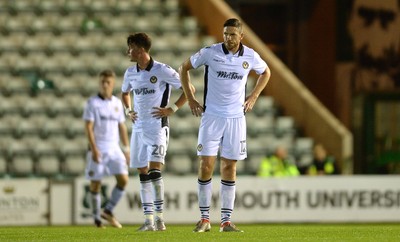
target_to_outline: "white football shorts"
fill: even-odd
[[[131,153],[130,157],[131,159],[130,163],[130,167],[134,168],[138,168],[147,167],[150,161],[153,162],[160,162],[164,165],[164,161],[167,150],[169,138],[169,127],[165,126],[156,132],[141,131],[137,132],[132,132],[131,139]]]
[[[94,162],[92,158],[92,152],[88,151],[86,156],[87,162],[85,173],[86,178],[89,180],[100,180],[106,176],[124,174],[128,174],[128,168],[125,156],[122,151],[118,144],[113,146],[103,149],[99,146],[98,148],[101,154],[100,163]]]
[[[221,157],[234,160],[242,160],[247,157],[246,138],[246,121],[245,117],[233,118],[224,118],[204,113],[202,116],[199,131],[197,151],[197,155],[202,156],[217,156],[219,149]]]

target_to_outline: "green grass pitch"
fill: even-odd
[[[78,241],[90,242],[92,241],[99,242],[103,241],[114,242],[120,241],[173,242],[187,242],[194,241],[198,242],[229,241],[235,242],[268,241],[276,242],[281,241],[360,241],[360,242],[375,241],[383,242],[390,241],[400,241],[400,224],[389,224],[385,223],[381,224],[238,224],[238,227],[244,231],[244,233],[219,233],[217,224],[213,226],[211,232],[205,233],[192,233],[193,225],[171,225],[167,226],[167,231],[161,232],[135,232],[139,225],[126,225],[121,229],[117,229],[110,227],[101,230],[91,226],[46,226],[0,227],[0,241],[8,241],[12,242],[21,241],[52,241],[56,242],[63,241],[73,242]]]

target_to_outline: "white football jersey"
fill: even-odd
[[[198,52],[189,58],[194,69],[204,65],[205,67],[204,88],[204,103],[205,113],[227,118],[243,117],[244,113],[245,90],[249,71],[254,70],[257,74],[261,74],[266,70],[267,64],[253,49],[241,44],[238,53],[232,54],[228,51],[223,43],[218,43],[208,47],[203,48]]]
[[[171,86],[178,90],[181,86],[179,75],[174,69],[167,65],[153,60],[151,58],[151,62],[145,70],[140,70],[137,65],[132,66],[127,69],[124,75],[123,83],[121,88],[124,93],[132,91],[133,93],[133,110],[138,113],[138,118],[132,127],[133,127],[132,131],[154,131],[160,129],[161,127],[168,126],[168,118],[157,119],[150,113],[154,111],[153,107],[164,107],[168,105],[171,92]]]
[[[99,94],[89,98],[84,109],[83,116],[83,120],[88,121],[94,122],[94,133],[96,144],[99,145],[111,143],[118,144],[120,139],[119,134],[119,123],[125,122],[125,117],[122,103],[120,99],[114,96],[110,99],[105,99]]]

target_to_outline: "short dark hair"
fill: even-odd
[[[114,71],[109,69],[104,69],[106,70],[102,70],[99,74],[99,77],[114,77],[115,79],[116,75]]]
[[[226,27],[235,27],[239,29],[241,32],[242,28],[242,24],[241,21],[235,18],[231,18],[231,19],[226,20],[223,26]]]
[[[145,33],[136,33],[128,36],[127,40],[127,44],[129,45],[134,44],[139,47],[143,47],[146,52],[149,52],[152,43],[150,37]]]

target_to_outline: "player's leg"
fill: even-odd
[[[212,194],[212,176],[215,164],[216,156],[200,156],[200,163],[198,175],[198,200],[201,217],[200,221],[197,223],[195,228],[192,232],[209,232],[211,228],[210,221],[210,210]]]
[[[118,228],[122,228],[122,225],[118,222],[113,213],[115,207],[121,199],[125,193],[125,188],[127,184],[129,179],[128,174],[128,169],[126,163],[126,159],[119,146],[120,145],[115,145],[115,147],[109,147],[107,158],[102,159],[105,165],[106,165],[110,174],[115,176],[116,180],[116,186],[112,190],[110,197],[107,203],[101,216],[102,218],[107,220],[112,226]]]
[[[90,192],[90,204],[95,225],[100,228],[104,228],[104,227],[101,221],[101,193],[100,195],[101,189],[101,181],[105,172],[105,168],[102,163],[98,163],[92,160],[92,151],[88,151],[86,156],[87,164],[85,170],[85,175],[86,179],[90,180],[90,184],[89,188]]]
[[[94,180],[90,181],[90,197],[91,195],[90,203],[92,211],[92,213],[95,225],[100,228],[104,228],[104,227],[101,221],[101,217],[100,213],[101,209],[101,196],[100,192],[101,188],[101,182],[99,181]]]
[[[234,208],[236,188],[236,165],[238,161],[245,159],[247,155],[246,148],[246,126],[244,118],[239,118],[235,119],[227,119],[226,128],[224,132],[224,139],[221,146],[221,185],[220,189],[221,209],[221,221],[220,232],[243,232],[237,228],[231,221],[231,218]]]
[[[117,184],[116,185],[113,189],[109,200],[105,207],[105,211],[107,211],[111,213],[122,197],[125,193],[125,187],[128,182],[128,178],[129,179],[127,174],[117,174],[115,176]]]
[[[118,221],[114,215],[113,210],[125,193],[125,187],[129,179],[127,174],[117,174],[119,175],[115,175],[117,182],[116,186],[112,190],[110,198],[107,203],[101,215],[102,218],[107,220],[112,226],[118,228],[122,228],[122,226]]]
[[[137,231],[154,231],[153,206],[152,186],[150,178],[148,172],[148,160],[149,158],[147,146],[147,141],[143,132],[133,132],[131,138],[131,159],[130,166],[137,169],[139,174],[140,194],[143,212],[145,219],[144,224]]]
[[[231,216],[234,209],[235,196],[236,190],[236,183],[235,185],[236,177],[236,160],[228,159],[221,157],[221,183],[220,188],[221,210],[221,221],[220,232],[242,232],[241,230],[237,229],[235,225],[231,221]]]
[[[216,158],[219,148],[222,136],[222,131],[224,128],[224,124],[220,118],[204,114],[202,115],[199,133],[197,151],[200,161],[198,173],[198,199],[201,218],[192,232],[207,232],[211,230],[210,219],[210,210],[212,194],[212,177]]]
[[[142,207],[145,219],[144,224],[137,230],[140,231],[153,231],[155,230],[154,225],[154,213],[153,208],[154,202],[153,197],[153,193],[152,191],[153,189],[149,174],[148,173],[148,167],[146,166],[147,167],[143,167],[136,169],[139,171],[140,187],[140,194],[142,205]]]
[[[152,140],[153,144],[151,146],[151,155],[149,165],[149,177],[151,181],[153,188],[153,193],[154,209],[155,215],[154,220],[155,230],[162,231],[166,230],[163,217],[164,193],[164,184],[162,175],[161,171],[165,161],[165,157],[169,138],[169,127],[163,127],[158,134],[152,135],[148,135],[149,140]]]
[[[164,184],[162,175],[161,171],[163,164],[159,162],[150,162],[149,176],[153,186],[153,192],[154,206],[155,218],[154,226],[155,224],[155,229],[159,231],[163,231],[166,230],[166,226],[165,226],[163,217],[164,197]]]
[[[198,175],[198,192],[199,206],[201,214],[201,220],[205,220],[210,221],[210,210],[212,195],[212,176],[214,168],[216,157],[214,156],[200,156],[200,163]]]

